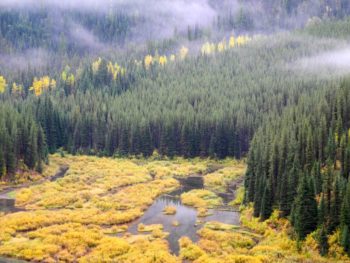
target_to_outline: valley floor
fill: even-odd
[[[50,159],[50,165],[45,172],[56,173],[62,167],[70,167],[64,176],[53,180],[44,178],[37,183],[7,193],[7,197],[16,199],[16,206],[14,210],[0,212],[0,255],[4,257],[47,262],[180,262],[184,261],[203,262],[343,262],[349,261],[337,244],[337,235],[329,237],[330,249],[337,258],[321,258],[317,251],[317,244],[311,234],[301,246],[291,239],[292,230],[287,220],[278,218],[278,211],[274,212],[271,218],[263,223],[252,217],[252,207],[241,207],[241,225],[234,225],[205,220],[212,208],[234,208],[242,202],[243,188],[239,188],[234,196],[227,194],[229,200],[222,199],[226,193],[240,185],[246,168],[245,163],[230,159],[219,161],[204,159],[187,160],[178,158],[172,160],[144,159],[118,159],[83,156],[66,156],[52,155]],[[157,198],[180,188],[179,182],[194,175],[203,178],[205,188],[183,191],[177,198],[182,204],[196,209],[197,217],[195,224],[198,229],[196,243],[187,237],[180,237],[178,255],[171,251],[163,225],[156,224],[150,225],[138,224],[136,234],[130,227],[135,220],[140,219]],[[174,206],[168,205],[164,211],[165,216],[174,217],[178,212]],[[172,221],[173,231],[186,221]]]

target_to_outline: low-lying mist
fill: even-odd
[[[342,75],[350,73],[350,46],[343,48],[339,49],[325,52],[314,56],[303,58],[295,62],[293,66],[294,69],[300,71],[315,74],[322,74]]]

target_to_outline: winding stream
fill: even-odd
[[[128,230],[131,234],[137,235],[141,234],[137,229],[140,223],[147,225],[154,224],[162,224],[164,231],[170,233],[167,238],[171,252],[175,254],[179,254],[179,247],[178,240],[183,236],[187,236],[194,242],[198,241],[199,238],[197,232],[205,222],[214,221],[230,224],[239,225],[239,219],[240,215],[238,211],[234,211],[231,207],[227,206],[227,202],[232,200],[233,197],[232,192],[224,193],[220,194],[225,204],[221,207],[209,210],[210,216],[197,218],[197,209],[182,204],[180,197],[182,193],[195,189],[200,189],[204,188],[202,176],[191,176],[184,179],[182,178],[178,178],[182,187],[170,193],[158,197],[155,201],[140,218],[130,223]],[[8,195],[9,193],[24,187],[28,187],[30,185],[23,185],[19,187],[8,189],[0,193],[0,212],[10,213],[20,211],[20,208],[15,207],[15,199]],[[62,177],[66,174],[68,167],[61,167],[59,172],[50,178],[44,180],[54,181]],[[166,215],[162,212],[166,206],[172,206],[176,207],[176,214],[172,215]],[[0,257],[0,263],[5,262],[26,262],[24,261],[18,261]],[[174,221],[178,222],[179,226],[173,226]],[[31,185],[39,184],[43,182],[37,182]]]
[[[138,225],[141,223],[146,225],[153,224],[162,224],[164,231],[169,232],[169,236],[167,238],[171,252],[177,254],[179,253],[179,247],[178,240],[183,236],[187,236],[194,242],[198,241],[198,236],[196,232],[202,227],[202,223],[210,221],[216,221],[229,224],[239,225],[239,219],[240,215],[239,212],[228,209],[223,210],[224,207],[209,210],[211,215],[205,217],[197,218],[197,210],[189,206],[183,205],[179,197],[181,194],[190,190],[203,188],[203,178],[198,176],[198,179],[190,178],[187,180],[181,180],[182,187],[174,192],[160,196],[148,209],[144,214],[144,215],[130,224],[128,231],[133,234],[143,234],[137,231]],[[166,206],[175,206],[177,210],[175,215],[166,215],[162,212]],[[173,221],[179,221],[179,226],[173,226]],[[196,219],[200,219],[201,223],[199,225]]]

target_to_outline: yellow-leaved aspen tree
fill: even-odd
[[[92,69],[94,74],[96,74],[99,69],[100,65],[102,61],[103,60],[99,57],[97,60],[92,63]]]
[[[36,78],[36,76],[33,81],[32,86],[28,89],[34,92],[35,96],[40,96],[42,93],[42,87],[43,85],[41,80]]]
[[[41,78],[42,84],[43,91],[44,90],[48,90],[50,86],[50,78],[47,76],[45,76]]]
[[[239,36],[237,39],[237,46],[243,46],[246,42],[246,38],[243,36]]]
[[[153,57],[150,55],[146,55],[148,56],[145,56],[144,60],[144,64],[146,69],[150,69],[149,68],[153,62]]]
[[[223,41],[219,42],[218,47],[218,52],[222,52],[226,50],[226,40],[221,40]]]
[[[56,80],[52,79],[51,78],[50,87],[51,91],[52,90],[56,88],[57,85]]]
[[[167,62],[167,57],[165,56],[160,56],[159,59],[159,65],[164,66]]]
[[[7,85],[6,80],[3,76],[0,76],[0,93],[4,93],[6,90]]]
[[[229,40],[229,48],[234,48],[235,46],[235,40],[234,36],[231,36]]]
[[[209,55],[211,52],[211,44],[208,42],[207,42],[202,46],[201,51],[202,55]]]
[[[67,75],[66,71],[63,71],[61,75],[61,78],[65,83],[67,79]]]
[[[182,60],[186,58],[188,54],[189,50],[187,47],[183,46],[180,50],[179,55],[180,55],[180,59]]]

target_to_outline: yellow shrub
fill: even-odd
[[[29,188],[25,188],[20,190],[16,193],[16,204],[20,206],[25,203],[29,201],[31,198],[33,194],[32,190]]]
[[[93,249],[90,253],[83,257],[79,259],[79,262],[110,262],[114,260],[114,261],[120,256],[127,253],[130,249],[130,245],[124,240],[119,238],[109,237],[107,237],[102,239],[97,247]]]
[[[193,206],[198,208],[201,207],[210,208],[216,206],[218,206],[222,204],[222,199],[214,193],[208,190],[200,189],[195,189],[188,192],[182,194],[181,197],[182,202],[186,205]]]
[[[209,215],[208,211],[209,210],[203,207],[199,207],[197,210],[198,213],[197,214],[198,217],[205,217]]]
[[[197,259],[203,255],[206,253],[201,249],[201,248],[194,244],[192,242],[188,237],[181,237],[183,238],[179,239],[180,251],[180,257],[184,260],[192,260],[192,261]]]
[[[172,215],[176,214],[176,207],[174,206],[166,206],[163,211],[164,214],[168,215]]]
[[[163,229],[163,225],[159,224],[147,225],[145,225],[141,223],[138,226],[138,231],[141,232],[151,232],[155,230],[161,230]]]

